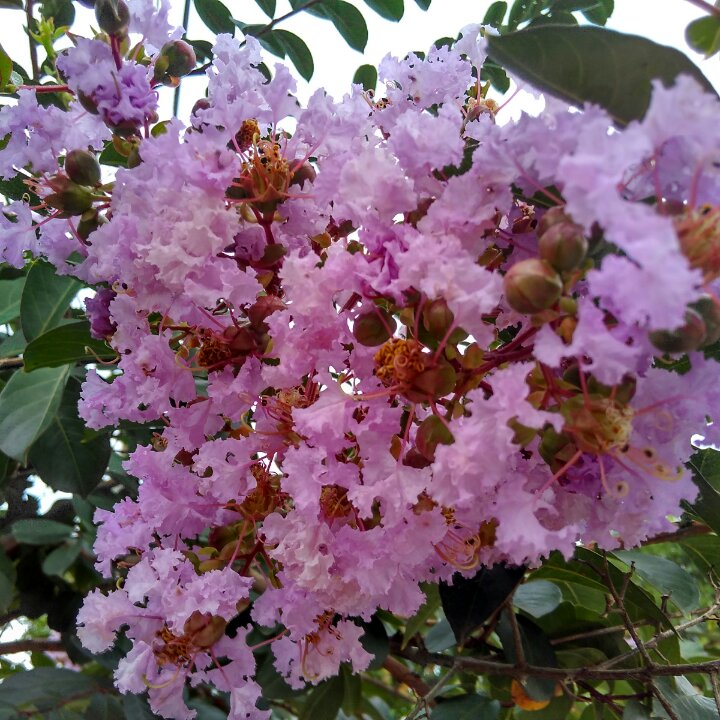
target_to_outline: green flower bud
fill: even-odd
[[[649,335],[650,340],[655,347],[664,353],[674,354],[679,353],[684,353],[696,350],[704,344],[706,337],[706,325],[700,314],[692,309],[688,308],[685,313],[685,323],[680,327],[673,330],[664,330],[652,331]]]
[[[185,76],[195,67],[196,61],[196,57],[195,52],[191,45],[182,40],[175,40],[164,45],[155,63],[154,72],[154,78],[156,82],[172,82],[171,78],[177,78]]]
[[[360,344],[365,346],[372,347],[381,345],[391,337],[396,328],[396,322],[392,315],[379,307],[376,311],[372,310],[360,315],[354,320],[353,327],[353,335]]]
[[[309,163],[305,163],[297,169],[293,174],[289,185],[299,185],[302,190],[306,182],[313,183],[317,175],[315,170]]]
[[[76,149],[69,152],[66,157],[64,168],[71,180],[80,185],[89,186],[94,186],[100,183],[101,175],[101,169],[99,164],[93,153],[85,150]]]
[[[127,31],[130,19],[130,15],[128,6],[124,0],[96,0],[95,5],[95,13],[97,22],[100,29],[110,35],[124,35]]]
[[[539,254],[542,259],[548,261],[558,272],[564,272],[572,270],[580,266],[586,255],[588,248],[588,243],[580,226],[570,222],[559,222],[546,229],[539,237]]]
[[[454,320],[454,315],[448,306],[446,301],[441,298],[426,304],[423,308],[423,322],[425,327],[429,333],[439,340],[442,340],[453,324]]]
[[[92,207],[93,197],[91,191],[69,180],[65,180],[59,189],[54,193],[45,197],[46,204],[64,213],[68,216],[81,215]]]
[[[558,274],[548,262],[538,259],[528,259],[516,263],[506,274],[504,278],[504,287],[506,300],[511,307],[518,312],[528,314],[540,312],[553,306],[561,296],[563,288],[562,280]]]
[[[92,209],[82,214],[77,226],[76,230],[80,238],[86,241],[95,230],[99,227],[100,223],[99,215],[96,209]]]
[[[412,383],[412,388],[405,393],[407,398],[414,402],[420,402],[427,399],[428,395],[435,400],[449,395],[455,388],[457,380],[457,375],[453,366],[448,363],[442,363],[434,367],[430,368],[422,372],[415,377]]]

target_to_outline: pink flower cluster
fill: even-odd
[[[74,95],[67,120],[37,105],[30,90],[0,112],[0,132],[12,135],[0,158],[1,175],[23,174],[47,207],[11,203],[0,215],[3,259],[18,266],[29,251],[100,289],[88,306],[93,328],[119,353],[116,369],[91,371],[83,387],[81,412],[90,427],[162,418],[165,430],[130,456],[125,469],[141,480],[139,496],[98,512],[97,567],[106,576],[123,576],[116,591],[91,593],[79,615],[81,640],[92,651],[106,650],[122,627],[134,645],[115,676],[122,692],[148,692],[153,709],[167,718],[192,718],[181,697],[185,683],[208,682],[231,694],[231,718],[262,718],[249,624],[231,636],[226,625],[249,608],[254,623],[277,631],[272,644],[276,667],[294,688],[335,675],[344,661],[362,671],[372,658],[360,643],[361,625],[379,608],[410,617],[424,600],[418,586],[499,561],[533,564],[557,549],[568,557],[578,542],[625,548],[669,528],[682,500],[697,494],[685,466],[694,432],[716,442],[720,389],[715,364],[702,351],[720,338],[720,199],[718,102],[684,76],[670,89],[657,84],[648,115],[620,132],[598,107],[574,111],[549,100],[544,114],[500,126],[498,108],[472,74],[485,58],[479,28],[466,28],[456,48],[381,62],[384,98],[354,88],[338,103],[320,89],[301,108],[290,73],[279,65],[268,82],[257,68],[262,58],[257,41],[219,36],[208,76],[208,97],[197,103],[188,127],[173,119],[160,133],[148,133],[155,111],[152,68],[123,57],[119,68],[103,39],[82,40],[58,63]],[[109,184],[96,183],[89,201],[61,159],[66,151],[98,149],[120,127],[115,143],[130,159]],[[690,361],[682,374],[662,368],[684,352]],[[90,97],[98,114],[85,113]]]

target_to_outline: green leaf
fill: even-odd
[[[342,706],[344,690],[344,682],[342,676],[338,675],[317,685],[310,693],[299,716],[299,720],[334,720]]]
[[[314,72],[314,64],[312,55],[306,43],[298,36],[286,30],[273,30],[272,34],[289,58],[293,63],[300,74],[305,80],[309,81]]]
[[[58,543],[67,540],[72,534],[74,530],[72,526],[52,520],[41,518],[33,518],[31,519],[23,519],[15,521],[11,529],[12,534],[18,542],[33,545],[41,545]]]
[[[362,685],[361,676],[353,672],[349,663],[342,663],[340,670],[340,674],[343,680],[343,696],[342,709],[346,716],[353,716],[360,707],[362,703]]]
[[[101,480],[109,460],[111,450],[108,435],[95,433],[86,438],[87,431],[84,422],[79,418],[77,409],[80,398],[80,383],[72,377],[66,388],[61,402],[48,427],[30,447],[29,458],[43,481],[54,490],[67,492],[84,496],[91,492]]]
[[[707,59],[720,50],[720,18],[716,15],[709,15],[691,22],[686,29],[685,35],[689,46],[694,50],[704,54]]]
[[[481,695],[474,694],[458,696],[445,700],[441,700],[432,711],[430,720],[499,720],[501,707],[500,702]]]
[[[354,74],[352,82],[355,84],[362,84],[364,91],[375,91],[377,85],[378,75],[376,68],[369,64],[360,65]]]
[[[30,373],[22,372],[15,372],[0,393],[0,451],[17,460],[23,461],[27,450],[35,440],[49,425],[60,403],[69,370],[68,366],[57,368],[43,368]]]
[[[72,299],[76,296],[82,285],[78,280],[70,277],[57,275],[49,263],[42,261],[37,261],[30,267],[22,294],[20,318],[25,338],[30,341],[60,323]]]
[[[44,333],[28,344],[24,353],[24,362],[26,371],[30,372],[38,368],[49,367],[55,367],[77,362],[87,363],[96,361],[100,359],[111,360],[117,355],[104,341],[91,338],[89,321],[81,320],[57,327]]]
[[[693,503],[683,503],[683,506],[702,519],[715,533],[720,534],[720,493],[717,488],[718,477],[717,468],[720,452],[710,449],[695,453],[688,462],[693,474],[693,480],[699,489],[699,495]]]
[[[518,608],[533,616],[538,618],[550,613],[558,607],[563,599],[563,594],[558,586],[546,580],[535,580],[519,586],[513,597],[513,604]]]
[[[564,720],[568,715],[573,707],[574,703],[573,699],[564,693],[559,697],[553,697],[549,705],[544,708],[539,710],[527,711],[516,709],[512,720]]]
[[[22,0],[0,0],[0,9],[18,9],[22,10],[24,7]]]
[[[416,4],[424,11],[428,10],[431,4],[431,0],[415,0]]]
[[[257,4],[260,8],[269,18],[273,19],[276,9],[276,0],[255,0]]]
[[[508,6],[504,0],[498,0],[490,5],[482,21],[482,25],[489,25],[493,27],[498,28],[502,25]]]
[[[320,6],[327,18],[331,20],[342,37],[351,48],[363,52],[368,40],[368,29],[363,16],[357,8],[344,0],[325,0]]]
[[[683,720],[718,720],[718,711],[715,701],[700,694],[685,677],[679,677],[674,679],[662,677],[654,680],[667,700],[675,715]],[[661,719],[669,716],[656,700],[654,706],[654,714]]]
[[[25,280],[24,276],[11,280],[0,280],[0,324],[4,324],[18,317],[20,313],[20,306]]]
[[[390,647],[390,643],[384,626],[381,620],[375,614],[369,622],[365,622],[361,623],[365,632],[360,638],[360,642],[364,649],[374,657],[370,664],[368,669],[373,670],[381,667],[389,653]]]
[[[403,635],[401,649],[405,648],[410,639],[424,628],[427,622],[436,612],[440,606],[440,598],[437,584],[426,584],[424,588],[426,599],[422,606],[418,610],[412,618],[408,619]]]
[[[490,81],[491,85],[499,92],[504,94],[510,88],[510,80],[507,74],[503,68],[488,58],[484,62],[481,70],[480,81]]]
[[[195,7],[198,14],[203,23],[215,34],[228,33],[233,35],[235,31],[235,24],[228,8],[219,0],[194,0]]]
[[[17,575],[15,566],[12,562],[4,553],[0,553],[0,612],[6,612],[12,603],[15,595],[15,583]]]
[[[639,551],[616,551],[612,554],[628,565],[633,564],[639,576],[662,593],[670,595],[670,600],[678,606],[682,611],[689,612],[700,607],[700,593],[696,581],[688,572],[671,560]]]
[[[38,713],[49,712],[55,707],[67,701],[68,697],[76,695],[81,697],[97,691],[105,691],[109,689],[103,681],[88,674],[62,668],[44,667],[15,673],[4,678],[0,686],[0,702],[16,707],[33,705]]]
[[[588,8],[582,11],[583,16],[590,22],[599,25],[605,25],[612,14],[614,10],[614,0],[597,0],[594,7]]]
[[[698,569],[705,575],[713,574],[720,575],[720,538],[715,534],[686,538],[679,541],[679,544],[683,551]]]
[[[112,143],[108,143],[101,153],[98,159],[100,164],[112,167],[127,167],[128,158],[118,152],[118,151]]]
[[[525,573],[525,567],[508,567],[503,562],[490,567],[483,567],[470,579],[458,573],[453,574],[453,585],[440,582],[439,591],[443,609],[456,637],[458,643],[463,643],[472,632],[494,614],[497,609],[501,607],[508,597],[515,589]]]
[[[541,4],[541,0],[515,0],[510,10],[508,21],[508,26],[511,30],[515,30],[521,23],[531,19],[542,9]]]
[[[125,714],[119,700],[112,696],[107,694],[98,694],[93,696],[86,712],[86,716],[87,720],[125,720]]]
[[[492,59],[540,89],[579,107],[587,102],[600,105],[611,115],[617,124],[622,125],[643,117],[650,102],[652,80],[659,79],[669,86],[679,74],[689,74],[707,90],[716,94],[711,84],[691,61],[678,50],[660,45],[642,37],[624,34],[597,27],[575,27],[550,25],[533,28],[502,36],[487,38],[489,55]]]
[[[446,618],[443,618],[432,627],[424,638],[425,648],[431,652],[442,652],[454,646],[457,641],[452,628]]]
[[[21,354],[26,346],[26,342],[21,329],[19,327],[10,337],[6,337],[0,344],[0,358],[8,358],[17,356]]]
[[[651,720],[652,717],[649,709],[642,704],[638,700],[632,699],[625,706],[623,713],[622,720]]]
[[[13,71],[13,66],[11,58],[9,57],[0,44],[0,89],[4,89],[7,84],[11,82],[11,75]]]
[[[365,0],[366,4],[383,18],[396,22],[402,18],[404,13],[404,0]]]
[[[53,19],[55,28],[68,27],[72,25],[75,19],[75,9],[71,0],[43,0],[40,7],[41,15],[44,19]]]
[[[81,546],[79,542],[72,542],[61,545],[52,551],[44,560],[42,564],[42,571],[47,575],[53,575],[62,576],[65,571],[69,568],[81,552]]]

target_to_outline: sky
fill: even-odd
[[[279,25],[297,34],[309,44],[315,60],[315,73],[309,84],[298,80],[298,95],[302,102],[318,87],[323,87],[338,99],[348,90],[355,70],[362,63],[377,64],[387,52],[400,56],[414,50],[426,50],[437,39],[444,36],[455,36],[463,26],[481,21],[492,0],[433,0],[428,11],[423,12],[413,0],[405,0],[405,14],[399,24],[384,20],[360,0],[352,0],[362,11],[369,26],[369,41],[364,54],[351,50],[329,22],[302,12]],[[623,32],[643,35],[663,44],[675,47],[689,55],[716,86],[720,88],[720,56],[706,60],[689,49],[684,38],[684,31],[689,22],[704,14],[688,0],[615,0],[616,8],[607,26]],[[0,43],[11,56],[27,66],[27,44],[22,31],[24,12],[2,8],[0,12]],[[247,23],[263,23],[269,21],[253,0],[225,0],[235,17]],[[186,117],[195,99],[203,94],[202,78],[185,83],[179,115]],[[192,7],[187,34],[194,39],[212,39]],[[74,30],[82,35],[94,20],[93,11],[80,7]],[[178,25],[182,23],[183,0],[170,0],[173,4],[173,19]],[[276,17],[290,11],[289,0],[278,0]],[[531,100],[526,96],[515,101],[515,110],[530,106]],[[171,93],[165,90],[162,105],[168,114],[171,105]],[[268,56],[269,63],[277,62],[277,58]]]

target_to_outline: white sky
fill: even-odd
[[[329,22],[303,13],[291,18],[280,26],[301,36],[310,46],[315,62],[315,73],[309,85],[299,79],[299,96],[302,101],[316,88],[324,87],[337,99],[348,90],[353,75],[359,64],[368,63],[376,65],[387,52],[402,56],[413,50],[425,50],[437,39],[444,36],[455,36],[464,25],[481,21],[492,0],[434,0],[427,12],[421,11],[413,0],[405,0],[405,15],[400,23],[392,23],[381,18],[360,0],[353,0],[365,16],[369,29],[369,41],[364,54],[350,49]],[[616,8],[608,26],[624,32],[643,35],[660,43],[676,47],[690,56],[716,86],[720,88],[720,61],[718,55],[706,61],[687,47],[684,38],[685,26],[704,13],[686,0],[615,0]],[[27,44],[22,29],[24,15],[21,11],[2,9],[0,13],[0,43],[11,56],[27,68]],[[268,20],[253,0],[224,0],[234,16],[248,23],[262,23]],[[181,117],[186,115],[195,99],[203,94],[202,78],[184,83]],[[195,13],[193,6],[189,23],[189,36],[194,39],[212,39]],[[92,11],[78,7],[78,21],[73,29],[81,35],[94,19]],[[181,25],[183,0],[172,0],[175,21]],[[290,11],[289,0],[278,0],[276,17]],[[163,107],[170,108],[170,93],[165,89]],[[272,56],[267,56],[270,63],[278,60]]]

